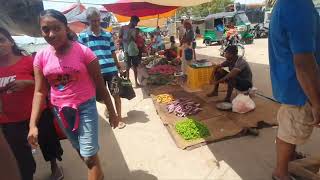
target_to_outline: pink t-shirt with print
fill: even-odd
[[[70,107],[78,110],[79,105],[96,96],[95,86],[88,72],[87,65],[97,58],[92,51],[87,47],[80,44],[74,41],[71,48],[67,54],[63,55],[56,55],[55,50],[51,45],[37,53],[34,62],[34,66],[40,68],[51,87],[50,95],[51,99],[51,103],[55,106],[58,106],[60,110],[64,107]]]

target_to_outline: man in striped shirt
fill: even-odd
[[[118,61],[115,51],[115,47],[113,39],[112,34],[103,30],[100,25],[101,25],[100,18],[100,11],[96,8],[91,7],[86,10],[86,14],[88,22],[90,26],[86,30],[79,34],[78,41],[83,44],[90,48],[96,55],[98,57],[101,68],[101,72],[103,76],[104,80],[108,86],[109,91],[111,86],[113,78],[118,76],[118,71],[121,68]],[[121,114],[121,100],[119,95],[113,95],[118,116],[119,116],[120,122],[118,128],[124,128],[126,124],[122,121]]]

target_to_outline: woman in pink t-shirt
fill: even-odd
[[[103,179],[103,172],[99,161],[98,154],[99,147],[98,142],[98,116],[95,98],[97,92],[104,100],[109,112],[110,126],[117,127],[119,120],[116,114],[109,94],[104,84],[97,58],[90,49],[76,42],[72,41],[71,31],[68,27],[66,18],[63,14],[55,10],[45,10],[40,15],[40,23],[42,35],[50,45],[45,49],[37,53],[34,62],[35,84],[35,93],[33,103],[29,134],[28,138],[31,145],[37,146],[37,142],[38,130],[36,125],[40,114],[40,108],[49,92],[47,87],[50,86],[50,93],[51,103],[54,107],[53,110],[57,118],[59,124],[66,134],[71,143],[81,156],[88,168],[88,179],[93,179],[98,180]]]

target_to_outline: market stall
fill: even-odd
[[[219,90],[220,96],[216,97],[207,97],[206,95],[211,88],[212,74],[215,70],[215,65],[207,60],[202,60],[194,62],[188,67],[188,79],[186,80],[180,73],[180,59],[176,58],[169,61],[160,51],[157,55],[144,58],[143,61],[145,71],[148,75],[148,79],[146,88],[152,98],[156,108],[157,112],[168,131],[178,147],[182,149],[192,149],[210,143],[236,137],[247,135],[258,135],[258,129],[276,125],[276,114],[279,104],[263,97],[257,95],[251,98],[255,104],[255,110],[242,114],[236,113],[231,110],[227,111],[222,111],[216,108],[217,104],[221,102],[226,93],[226,86]],[[238,94],[234,93],[233,98]]]
[[[258,129],[269,127],[276,125],[276,114],[279,104],[263,97],[256,96],[253,99],[256,104],[256,108],[254,111],[244,114],[240,114],[229,111],[222,111],[217,109],[216,105],[220,102],[222,97],[212,98],[207,98],[203,96],[203,92],[198,92],[194,93],[186,92],[183,88],[179,86],[166,85],[164,86],[150,89],[150,93],[155,105],[157,111],[164,125],[179,148],[190,150],[210,143],[232,138],[248,135],[252,135],[257,136],[259,133]],[[164,95],[172,98],[172,102],[166,104],[158,100]],[[182,101],[181,104],[176,103]],[[193,107],[189,105],[193,103]],[[179,126],[183,126],[183,128],[179,128]],[[172,108],[175,108],[172,113]]]

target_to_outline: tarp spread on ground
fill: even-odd
[[[231,112],[221,111],[216,109],[216,103],[226,95],[226,88],[221,89],[219,97],[208,98],[205,91],[199,92],[192,92],[194,93],[187,92],[179,86],[173,86],[167,85],[154,88],[150,87],[149,92],[153,97],[160,94],[167,93],[171,94],[175,98],[180,98],[187,97],[191,99],[195,102],[200,103],[202,111],[195,115],[189,117],[200,121],[208,127],[211,135],[207,138],[188,141],[184,140],[175,130],[175,124],[183,119],[168,113],[166,105],[160,104],[153,98],[155,106],[158,113],[161,119],[179,148],[184,149],[191,149],[213,142],[219,141],[225,139],[246,135],[253,128],[260,128],[272,126],[277,124],[276,119],[276,115],[279,104],[268,99],[258,96],[253,99],[256,104],[256,108],[254,111],[244,114],[239,114]]]

